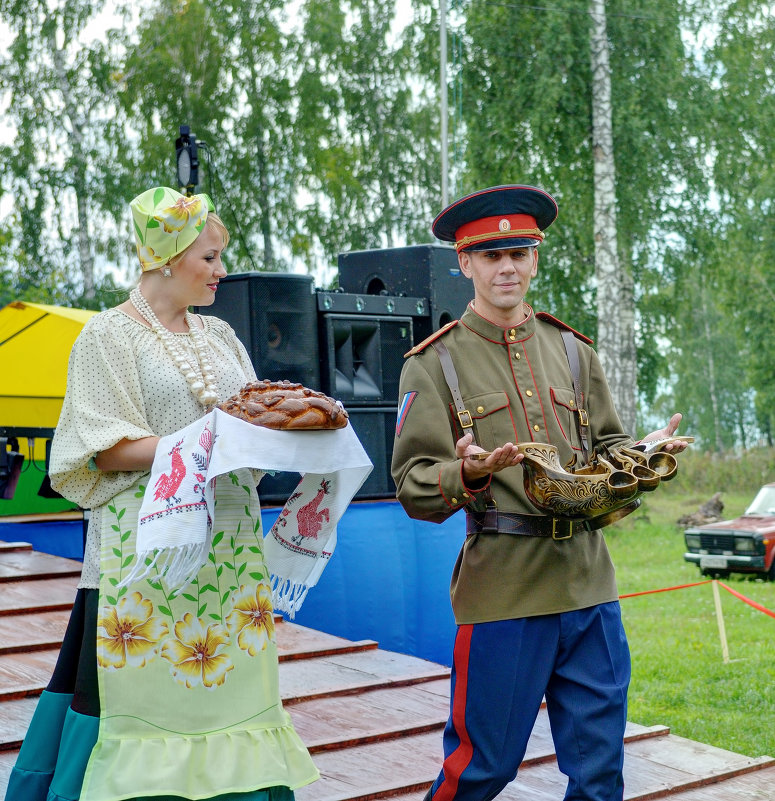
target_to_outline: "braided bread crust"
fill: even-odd
[[[331,397],[293,382],[260,380],[246,385],[236,394],[217,406],[220,410],[252,424],[279,430],[317,430],[345,428],[349,419],[346,410]]]

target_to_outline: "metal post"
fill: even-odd
[[[448,176],[449,169],[448,160],[448,97],[447,74],[447,44],[446,21],[446,0],[440,0],[440,81],[441,147],[441,192],[442,208],[446,208],[449,203]]]

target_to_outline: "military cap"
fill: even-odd
[[[432,225],[433,234],[442,241],[454,242],[456,251],[478,251],[533,246],[540,244],[544,238],[544,232],[558,216],[558,206],[553,197],[544,191],[535,187],[520,185],[502,185],[481,190],[460,198],[442,211],[435,219]]]

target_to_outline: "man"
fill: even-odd
[[[425,801],[489,801],[515,777],[544,696],[560,770],[569,777],[565,801],[621,801],[623,794],[623,740],[630,669],[629,652],[621,620],[613,568],[602,533],[587,525],[549,517],[530,503],[525,491],[518,443],[537,441],[556,445],[561,464],[582,464],[585,446],[599,454],[633,441],[622,429],[600,363],[588,339],[547,314],[535,314],[524,298],[538,269],[538,246],[557,215],[557,204],[549,194],[531,186],[492,187],[464,197],[441,212],[432,225],[437,238],[455,243],[461,272],[473,282],[474,298],[460,320],[449,324],[410,351],[402,373],[392,470],[400,502],[411,517],[439,522],[465,508],[467,536],[452,575],[451,598],[458,629],[454,646],[450,714],[444,736],[444,763]],[[579,395],[575,390],[569,361],[574,358],[563,342],[563,331],[571,331],[570,346],[577,351]],[[648,435],[647,440],[673,437],[682,416],[675,414],[666,428]],[[665,445],[666,450],[682,450],[684,442]],[[473,453],[490,453],[477,461]]]

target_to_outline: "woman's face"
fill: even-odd
[[[220,278],[227,274],[220,259],[224,248],[222,236],[214,225],[206,225],[201,233],[185,252],[182,258],[171,268],[176,289],[184,299],[187,306],[207,306],[213,303]]]

